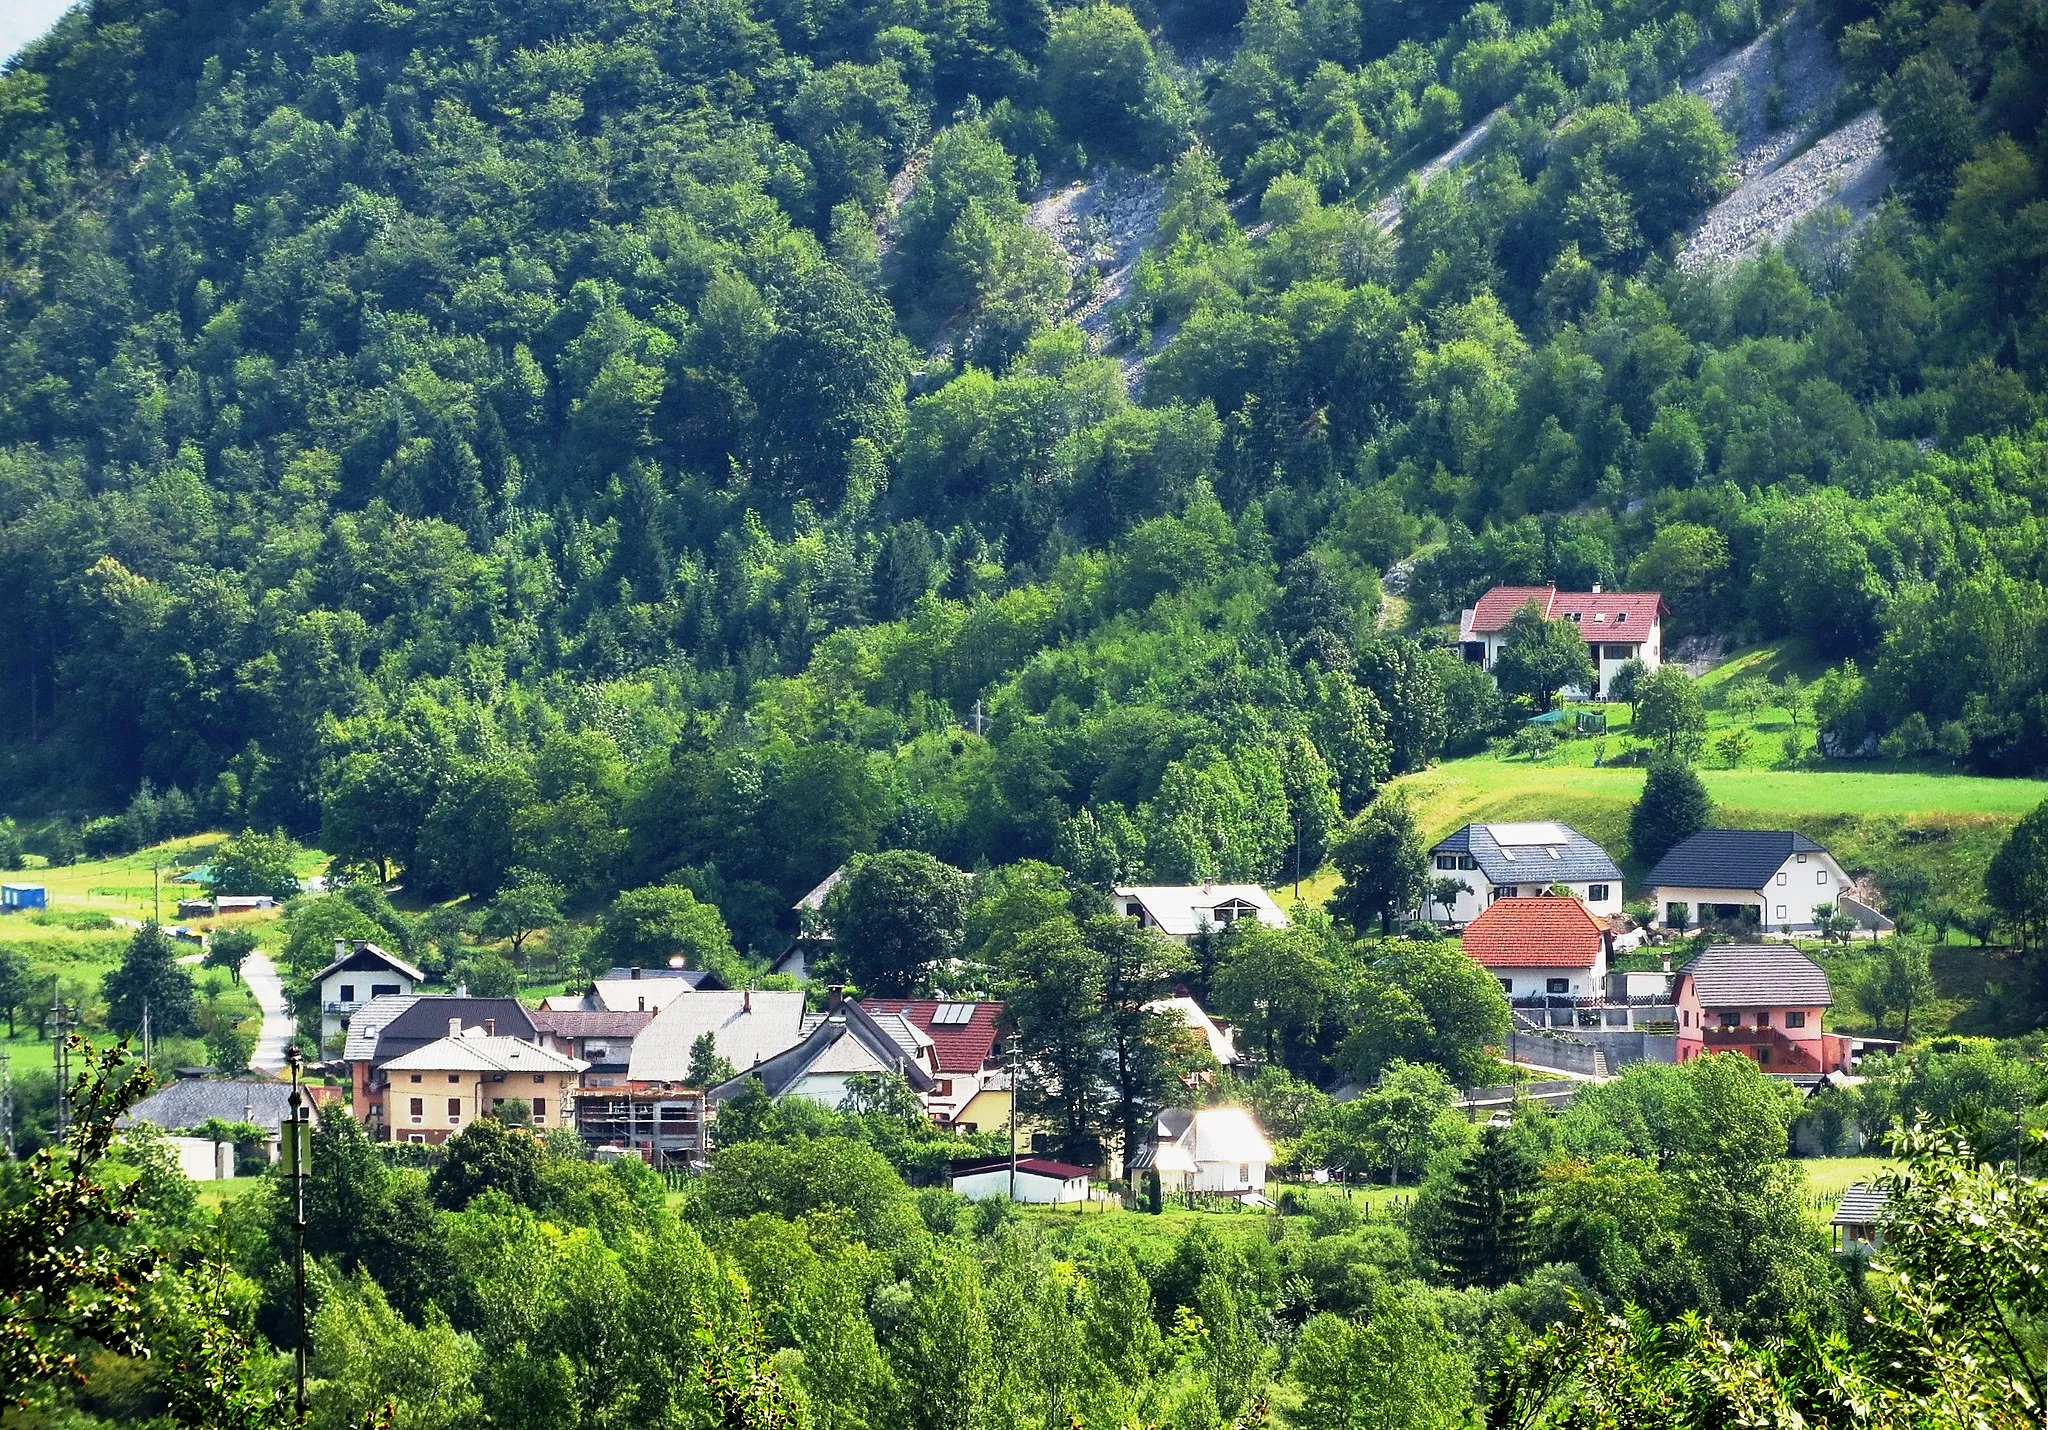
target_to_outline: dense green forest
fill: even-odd
[[[1398,772],[1485,742],[1508,712],[1431,626],[1496,579],[1661,588],[1682,632],[1803,640],[1838,669],[1823,718],[1839,749],[1881,732],[1988,772],[2030,772],[2048,743],[2044,673],[2041,176],[2048,24],[2037,4],[1826,6],[1855,91],[1885,113],[1897,197],[1856,232],[1827,209],[1759,262],[1689,274],[1671,260],[1688,227],[1728,185],[1729,135],[1675,80],[1773,18],[1743,4],[1360,6],[1346,0],[1144,10],[1003,5],[193,3],[105,0],[76,10],[1,77],[0,514],[13,677],[3,689],[5,798],[24,812],[118,810],[145,781],[209,824],[281,826],[430,893],[491,892],[517,867],[596,894],[688,870],[756,924],[857,848],[920,847],[962,865],[1037,856],[1086,871],[1269,878],[1319,861],[1325,831]],[[1164,175],[1161,221],[1099,354],[1060,318],[1072,283],[1022,205],[1036,185],[1103,164]],[[1471,121],[1500,110],[1480,157],[1413,195],[1385,235],[1367,205]],[[1380,574],[1418,552],[1403,601],[1384,625]]]

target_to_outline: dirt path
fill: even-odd
[[[1460,137],[1453,146],[1413,171],[1396,190],[1382,197],[1368,212],[1383,232],[1391,232],[1397,225],[1402,212],[1410,179],[1424,187],[1440,174],[1461,164],[1482,146],[1505,109],[1501,107],[1489,114]]]
[[[257,1047],[251,1059],[252,1068],[259,1071],[276,1071],[285,1067],[285,1053],[296,1032],[296,1025],[276,966],[269,956],[259,949],[248,956],[241,966],[242,977],[262,1012],[262,1020]]]

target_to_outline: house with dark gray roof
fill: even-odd
[[[932,1040],[899,1013],[874,1013],[835,993],[824,1015],[806,1015],[802,1039],[794,1045],[767,1058],[706,1092],[706,1104],[716,1105],[741,1091],[757,1077],[772,1098],[802,1097],[836,1109],[846,1098],[851,1078],[867,1076],[901,1076],[921,1099],[934,1092]]]
[[[1823,1016],[1834,1000],[1826,971],[1790,944],[1712,944],[1701,950],[1674,979],[1674,999],[1677,1009],[1677,1058],[1681,1063],[1709,1053],[1734,1052],[1751,1058],[1767,1073],[1792,1077],[1847,1069],[1848,1051],[1844,1040],[1822,1032]]]
[[[1470,823],[1437,843],[1430,851],[1430,879],[1460,881],[1466,888],[1447,901],[1427,899],[1424,916],[1451,925],[1469,924],[1498,898],[1539,897],[1562,885],[1598,918],[1621,912],[1623,885],[1622,871],[1603,847],[1569,826],[1554,821]]]
[[[355,1013],[375,998],[411,994],[425,979],[424,973],[406,960],[370,942],[335,940],[333,960],[308,981],[318,989],[322,1018],[322,1044],[346,1031]]]
[[[180,1077],[144,1097],[116,1122],[121,1130],[144,1123],[165,1132],[185,1174],[196,1180],[223,1179],[235,1175],[235,1149],[233,1143],[216,1143],[195,1133],[209,1123],[250,1125],[262,1130],[261,1152],[270,1160],[277,1160],[281,1124],[289,1118],[290,1084],[269,1079]],[[335,1096],[329,1089],[308,1087],[308,1098],[316,1103]]]
[[[1841,867],[1823,847],[1795,831],[1707,829],[1687,838],[1659,860],[1644,882],[1656,910],[1655,921],[1672,929],[1718,924],[1759,931],[1812,932],[1817,926],[1819,908],[1832,912],[1851,884]]]
[[[460,994],[388,996],[375,999],[357,1012],[348,1031],[343,1054],[352,1075],[352,1108],[357,1119],[371,1129],[388,1129],[384,1108],[387,1063],[450,1036],[451,1028],[484,1028],[492,1036],[506,1036],[536,1043],[541,1040],[528,1009],[515,998],[475,997]]]
[[[1845,1189],[1830,1221],[1837,1250],[1857,1254],[1873,1251],[1882,1245],[1885,1226],[1891,1215],[1889,1190],[1883,1183],[1855,1183]]]

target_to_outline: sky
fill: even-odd
[[[0,0],[0,59],[10,58],[22,47],[45,32],[63,12],[70,7],[74,0]]]

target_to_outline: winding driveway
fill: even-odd
[[[241,975],[262,1011],[262,1020],[257,1047],[251,1062],[252,1069],[262,1071],[278,1071],[284,1069],[286,1048],[295,1036],[296,1024],[275,965],[269,956],[259,949],[251,953],[241,965]]]

